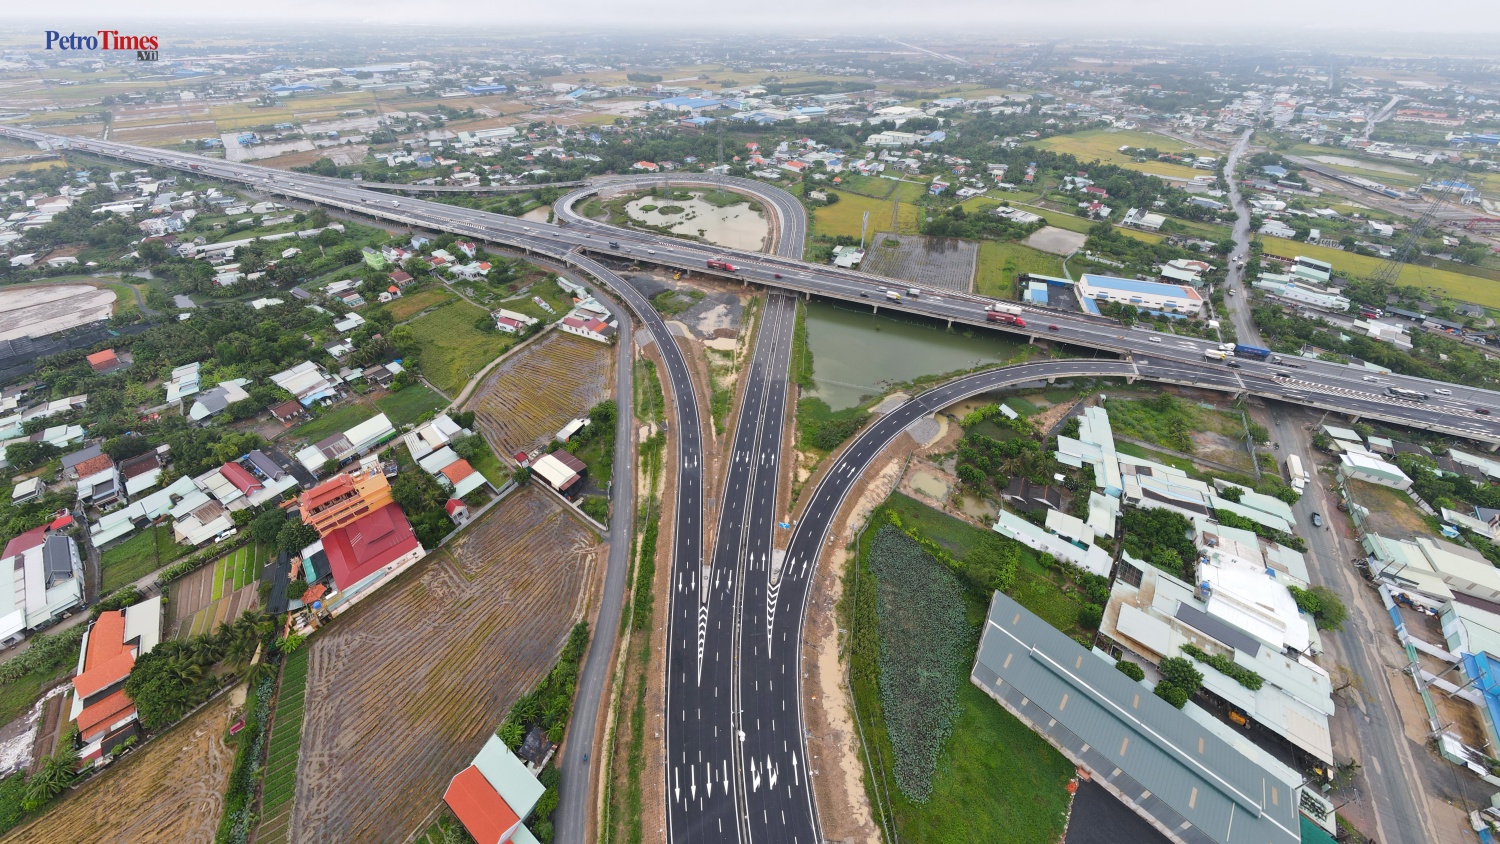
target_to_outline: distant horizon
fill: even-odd
[[[736,34],[793,34],[803,38],[874,34],[919,37],[954,35],[967,39],[1015,41],[1041,37],[1177,40],[1184,37],[1275,45],[1274,40],[1295,43],[1308,36],[1344,44],[1366,38],[1447,37],[1465,39],[1500,32],[1500,12],[1488,0],[1455,0],[1444,5],[1442,15],[1412,15],[1410,5],[1387,0],[1271,0],[1235,7],[1188,11],[1164,0],[1142,0],[1126,5],[1100,0],[1058,0],[1046,7],[981,5],[957,0],[935,0],[915,16],[908,5],[888,0],[874,0],[855,11],[835,4],[775,1],[752,8],[706,11],[680,0],[617,3],[604,0],[575,0],[564,13],[545,8],[487,8],[445,0],[430,0],[419,7],[390,0],[326,0],[313,4],[291,0],[260,0],[249,13],[242,7],[213,7],[186,0],[138,0],[126,11],[113,0],[65,0],[50,11],[0,15],[0,27],[115,26],[129,21],[181,28],[230,23],[272,27],[334,22],[349,28],[417,27],[462,35],[488,30],[627,35],[698,33],[707,39]]]

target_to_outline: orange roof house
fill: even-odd
[[[471,765],[453,777],[444,797],[446,803],[478,844],[503,844],[509,841],[521,824],[521,819],[476,767]]]
[[[88,629],[80,650],[80,658],[73,682],[74,693],[70,720],[76,721],[83,746],[79,756],[86,760],[100,759],[116,746],[139,732],[136,709],[123,687],[137,659],[155,647],[160,638],[162,602],[158,596],[120,610],[101,613]]]
[[[113,349],[108,349],[86,356],[92,369],[97,373],[108,372],[122,365],[122,362]]]

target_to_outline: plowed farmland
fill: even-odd
[[[397,842],[422,826],[453,775],[463,768],[497,727],[509,707],[544,676],[593,593],[595,568],[603,557],[596,537],[535,489],[527,488],[514,494],[399,581],[386,586],[311,640],[290,842]]]
[[[554,331],[533,346],[500,365],[488,376],[467,407],[476,412],[479,426],[489,442],[500,452],[510,455],[546,444],[567,423],[610,395],[610,380],[614,350],[608,346],[558,331]]]
[[[161,842],[165,844],[213,841],[234,754],[222,741],[229,726],[229,695],[224,695],[176,727],[119,762],[50,808],[46,814],[0,838],[0,844],[19,844],[23,842]]]

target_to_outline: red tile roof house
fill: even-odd
[[[91,625],[82,643],[77,673],[73,679],[74,697],[69,719],[77,722],[82,748],[79,755],[83,760],[102,760],[114,748],[139,732],[136,707],[122,688],[137,659],[155,647],[160,638],[162,602],[158,596],[121,610],[102,613]]]
[[[305,416],[305,409],[299,402],[292,400],[275,405],[269,409],[272,416],[283,423],[287,423]]]
[[[342,527],[329,531],[321,540],[336,587],[344,594],[334,613],[341,612],[372,591],[371,586],[377,581],[400,573],[423,557],[426,553],[399,505],[390,503]]]
[[[87,360],[95,373],[107,373],[125,365],[126,361],[119,357],[113,349],[108,349],[87,356]]]

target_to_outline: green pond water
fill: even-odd
[[[874,314],[869,310],[815,300],[806,303],[807,342],[813,357],[815,389],[809,394],[825,401],[834,411],[854,406],[873,396],[886,392],[891,384],[905,382],[921,376],[961,371],[1010,359],[1022,344],[1000,338],[993,332],[975,331],[971,337],[948,331],[942,323],[894,312]]]

